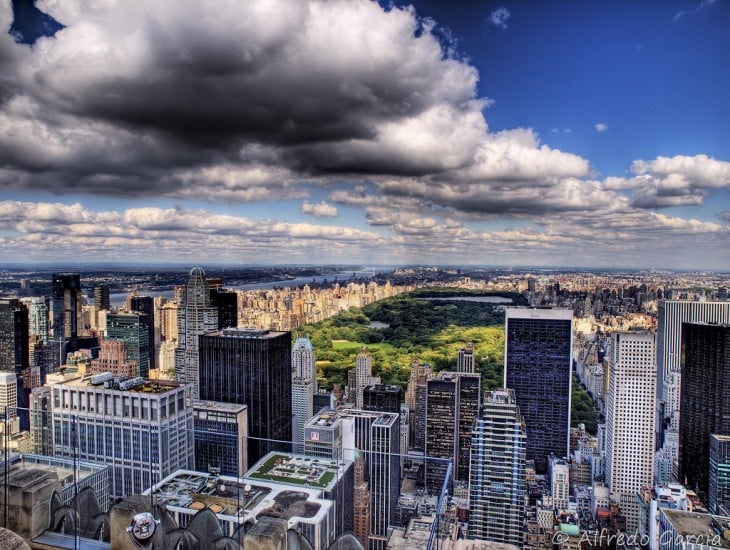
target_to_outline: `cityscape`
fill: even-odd
[[[725,0],[670,0],[659,2],[364,0],[4,0],[0,6],[0,546],[9,550],[300,550],[730,550],[730,56],[730,3]]]
[[[1,269],[3,296],[0,300],[0,393],[5,459],[2,525],[36,548],[77,548],[96,540],[115,548],[438,548],[664,548],[675,539],[709,548],[730,548],[730,433],[724,412],[730,389],[730,274],[485,268],[409,267],[371,269],[312,267],[227,269],[238,289],[194,266],[187,273],[95,270],[89,273]],[[417,312],[443,309],[448,327],[428,318],[425,329]],[[497,349],[484,347],[489,336],[498,335]],[[397,346],[408,348],[404,355],[383,353]],[[402,331],[413,324],[415,339]]]

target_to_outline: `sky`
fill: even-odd
[[[506,265],[730,270],[730,0],[637,1],[417,1],[412,4],[363,0],[147,0],[0,0],[0,263],[107,262],[217,264]]]

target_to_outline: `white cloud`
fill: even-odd
[[[512,14],[504,6],[500,6],[492,12],[489,17],[489,22],[493,25],[500,28],[504,29],[508,28],[507,22]]]
[[[321,201],[320,203],[313,204],[306,201],[301,205],[301,212],[305,214],[311,214],[318,218],[325,217],[336,217],[338,214],[337,208],[329,204],[325,201]]]
[[[604,123],[596,123],[594,126],[596,132],[600,132],[598,133],[604,132],[608,130],[608,126]]]

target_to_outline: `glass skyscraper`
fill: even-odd
[[[471,458],[469,482],[469,538],[511,544],[521,548],[523,543],[523,524],[525,512],[526,480],[525,468],[526,438],[523,420],[513,390],[505,389],[487,392],[475,422],[471,444]]]
[[[231,328],[212,332],[199,336],[199,394],[201,400],[243,404],[248,406],[249,463],[254,463],[270,451],[279,450],[290,452],[292,437],[291,361],[291,333]]]
[[[550,453],[561,458],[569,455],[570,414],[572,381],[572,329],[573,311],[566,309],[545,309],[507,308],[505,326],[505,387],[512,389],[526,425],[527,437],[527,460],[534,460],[537,473],[547,472],[547,460]]]

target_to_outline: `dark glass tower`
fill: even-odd
[[[52,306],[54,339],[64,338],[66,342],[66,351],[76,351],[78,347],[78,338],[80,326],[80,319],[82,319],[80,277],[79,273],[54,273],[52,280]]]
[[[680,480],[686,480],[687,487],[698,490],[702,495],[707,496],[709,487],[709,447],[711,434],[730,435],[730,325],[715,325],[696,323],[682,323],[680,414],[679,427],[679,456]]]
[[[27,409],[29,402],[29,390],[24,389],[24,375],[27,375],[29,367],[29,319],[27,307],[16,299],[0,299],[0,371],[15,374],[17,378],[17,404],[20,409]],[[29,429],[28,416],[27,411],[19,411],[21,419],[21,429]]]
[[[452,461],[452,480],[468,481],[469,471],[469,456],[471,448],[472,431],[474,420],[478,413],[480,401],[480,374],[443,372],[427,381],[425,436],[425,457],[442,460],[427,460],[425,469],[426,475],[426,486],[431,494],[437,494],[441,491],[447,469],[447,459]]]
[[[146,314],[147,318],[148,345],[149,347],[149,369],[156,369],[156,356],[155,333],[155,310],[153,297],[147,296],[131,296],[131,311]]]
[[[211,288],[210,295],[210,300],[211,306],[217,307],[218,313],[218,329],[230,328],[234,328],[238,326],[238,296],[236,292],[224,290],[217,288]]]
[[[149,376],[150,354],[150,348],[148,338],[148,332],[149,321],[147,315],[143,313],[110,313],[107,317],[107,335],[109,339],[123,340],[128,361],[136,361],[137,367],[137,375],[145,378]]]
[[[363,391],[363,410],[385,412],[400,414],[401,396],[401,390],[399,386],[378,384],[374,385],[366,386]]]
[[[261,330],[224,329],[199,336],[199,395],[201,400],[243,404],[247,405],[249,434],[248,457],[249,464],[254,464],[268,452],[276,450],[289,451],[291,446],[292,426],[291,385],[291,334],[287,332],[277,332]]]
[[[512,389],[526,426],[527,439],[526,458],[534,461],[537,473],[547,473],[547,459],[550,454],[560,457],[567,457],[569,452],[570,417],[572,376],[572,310],[562,309],[543,309],[507,308],[505,327],[505,387]]]

